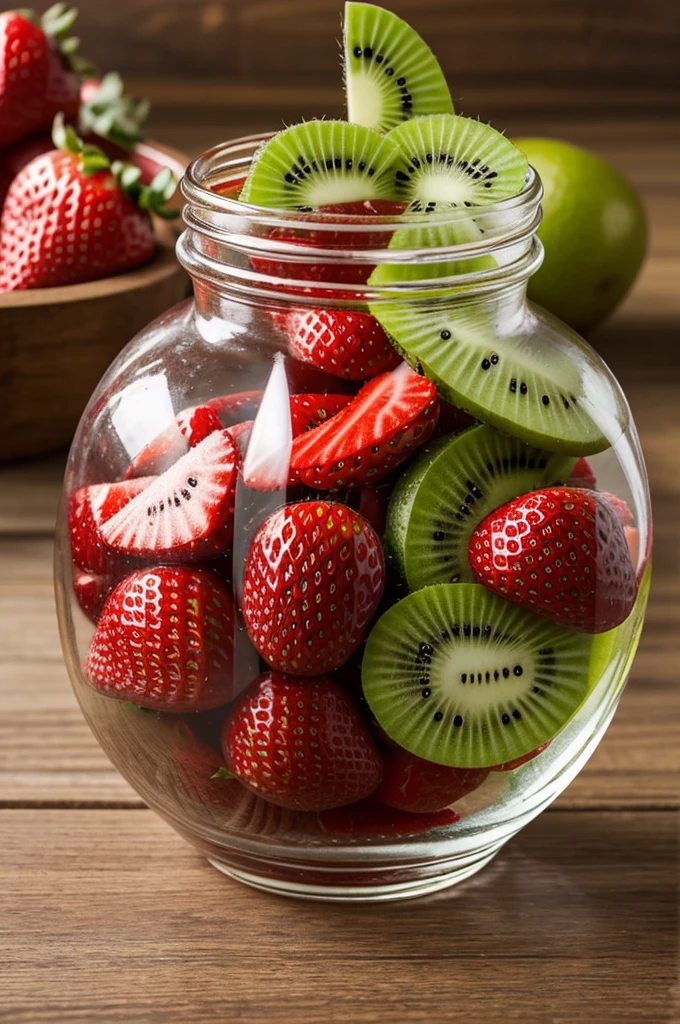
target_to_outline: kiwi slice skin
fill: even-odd
[[[380,131],[386,131],[415,115],[452,112],[454,107],[444,75],[429,46],[407,23],[389,11],[371,4],[348,2],[345,6],[344,33],[344,73],[349,121]]]
[[[436,114],[414,118],[396,127],[386,136],[402,153],[402,165],[396,172],[395,197],[408,203],[410,211],[420,213],[460,207],[468,208],[495,203],[520,193],[525,183],[528,167],[527,157],[504,136],[489,125],[474,119],[452,114]]]
[[[443,398],[499,430],[547,450],[582,457],[604,450],[611,442],[595,420],[586,397],[586,385],[607,400],[607,381],[590,380],[588,375],[599,372],[589,369],[579,349],[558,336],[556,345],[550,345],[550,330],[526,329],[523,323],[498,330],[504,318],[502,307],[461,299],[422,303],[406,297],[400,302],[393,300],[368,303],[371,314],[377,318],[402,356],[414,369],[434,382]],[[615,412],[617,434],[625,429],[622,411]]]
[[[487,425],[477,425],[445,439],[423,453],[401,478],[394,491],[388,509],[386,535],[388,549],[411,590],[438,583],[476,582],[468,558],[469,539],[476,526],[490,513],[513,498],[532,490],[565,483],[576,461],[573,457],[554,454],[502,434]]]
[[[240,195],[242,201],[263,207],[285,210],[310,211],[324,206],[359,201],[394,198],[394,181],[400,157],[398,149],[387,137],[362,126],[335,120],[313,120],[286,128],[262,145],[255,155]]]
[[[477,584],[438,584],[412,593],[386,611],[368,636],[362,666],[363,692],[374,716],[391,739],[415,755],[438,764],[468,768],[488,767],[518,758],[555,736],[574,715],[591,689],[590,661],[593,638],[558,626],[492,594]]]

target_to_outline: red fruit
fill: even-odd
[[[104,541],[110,548],[128,555],[160,556],[177,561],[211,557],[228,546],[232,538],[235,492],[240,456],[228,429],[214,432],[192,449],[105,523],[101,531]]]
[[[251,643],[272,668],[304,675],[319,675],[343,665],[361,643],[366,629],[379,604],[384,586],[384,559],[379,539],[370,525],[346,506],[322,501],[286,505],[268,517],[254,536],[245,564],[242,612]]]
[[[386,805],[404,811],[416,813],[441,811],[479,787],[489,773],[489,768],[467,769],[444,766],[427,761],[399,747],[392,747],[383,751],[383,779],[375,794],[375,798]]]
[[[74,571],[72,584],[75,596],[82,610],[86,616],[96,623],[99,618],[105,602],[113,586],[113,578],[109,575],[101,576],[79,571]]]
[[[362,380],[396,368],[401,360],[378,321],[368,313],[337,309],[294,309],[284,317],[283,327],[295,357],[333,375],[353,380]]]
[[[164,202],[174,190],[174,179],[155,180],[152,186],[142,186],[138,179],[140,173],[129,165],[121,165],[114,171],[102,151],[92,146],[84,147],[71,130],[58,127],[54,134],[61,147],[33,160],[14,178],[5,200],[0,228],[0,292],[65,285],[106,277],[145,263],[152,257],[155,250],[155,239],[149,210],[162,215]]]
[[[609,503],[614,510],[621,523],[624,528],[629,527],[633,524],[633,515],[628,505],[625,500],[613,494],[605,492],[599,492],[601,497]]]
[[[358,511],[373,527],[378,535],[382,536],[385,531],[388,503],[393,489],[389,484],[377,486],[369,484],[360,488],[358,492]]]
[[[460,820],[460,815],[453,811],[447,809],[436,812],[413,814],[382,805],[373,796],[351,805],[319,813],[319,823],[323,831],[331,835],[352,838],[370,839],[391,838],[413,836],[427,833],[433,829],[453,824]]]
[[[291,457],[291,473],[293,478],[311,487],[326,489],[338,489],[376,482],[386,476],[414,450],[431,436],[437,423],[439,408],[436,388],[429,380],[416,374],[404,363],[395,370],[377,377],[365,384],[349,404],[324,424],[296,439],[293,443]]]
[[[70,63],[74,60],[73,40],[67,41],[66,36],[76,17],[76,12],[52,7],[45,15],[39,25],[31,11],[9,11],[0,15],[0,145],[4,146],[50,127],[56,114],[61,112],[67,117],[76,117],[79,104],[80,80]]]
[[[368,200],[321,207],[318,212],[323,215],[334,214],[352,218],[351,222],[359,224],[375,224],[375,230],[351,232],[332,226],[323,228],[324,218],[320,217],[319,228],[313,229],[306,225],[303,229],[285,228],[276,228],[269,231],[268,238],[273,241],[304,245],[309,248],[348,250],[361,249],[387,248],[393,231],[391,226],[381,224],[379,218],[399,216],[404,211],[406,204],[394,201]],[[336,282],[363,286],[367,281],[375,266],[356,262],[336,263],[289,262],[282,258],[260,257],[251,256],[250,260],[254,270],[262,276],[284,278],[314,282]]]
[[[104,524],[157,478],[143,477],[131,481],[97,484],[79,488],[68,497],[68,518],[72,557],[77,566],[88,573],[103,574],[110,570],[111,553],[103,539],[101,529]]]
[[[597,485],[595,476],[589,462],[584,458],[579,458],[576,463],[567,481],[568,486],[595,490]]]
[[[610,503],[596,492],[574,488],[558,487],[533,492],[515,499],[490,514],[472,534],[469,547],[469,560],[478,581],[500,596],[573,629],[589,633],[599,633],[613,628],[622,622],[631,611],[636,596],[636,578],[623,528]]]
[[[332,680],[322,677],[304,679],[270,671],[251,684],[229,711],[223,727],[222,746],[227,768],[249,789],[272,803],[295,810],[318,811],[348,804],[370,794],[380,782],[382,768],[380,756],[364,723],[348,695]]]
[[[440,413],[438,425],[438,431],[442,433],[455,433],[475,424],[477,421],[468,413],[458,408],[449,402],[440,399]]]
[[[92,685],[106,695],[131,701],[144,707],[165,711],[195,711],[218,707],[233,698],[233,650],[234,616],[232,600],[220,581],[210,573],[179,566],[162,566],[133,573],[117,586],[106,601],[85,662],[85,675]]]
[[[351,395],[302,394],[291,396],[290,401],[291,424],[293,438],[320,425],[328,420],[343,408],[348,405],[351,400]]]
[[[50,136],[46,134],[23,139],[0,151],[0,212],[12,181],[25,166],[37,157],[51,151],[54,147]]]
[[[178,726],[178,741],[172,750],[177,774],[184,789],[191,798],[200,805],[219,806],[228,805],[235,797],[235,790],[240,790],[238,783],[226,777],[222,756],[207,743],[196,735],[186,723],[179,721]]]
[[[532,760],[539,755],[549,746],[552,741],[548,740],[540,745],[534,750],[513,760],[492,767],[490,771],[503,772],[512,771],[520,767],[526,763]]]

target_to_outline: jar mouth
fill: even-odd
[[[251,204],[215,191],[216,186],[235,185],[246,175],[257,150],[275,135],[274,131],[241,137],[214,147],[194,159],[187,168],[181,182],[181,191],[188,202],[202,205],[216,212],[247,217],[272,228],[281,228],[291,225],[302,229],[306,224],[317,228],[319,224],[330,225],[354,234],[374,232],[376,223],[397,229],[401,227],[424,228],[468,219],[473,214],[505,214],[541,201],[542,191],[540,179],[534,168],[530,166],[524,186],[519,193],[495,203],[477,207],[456,207],[438,210],[431,213],[411,213],[387,215],[371,215],[366,224],[358,223],[356,215],[321,211],[283,211]]]
[[[425,296],[429,290],[455,287],[457,295],[469,289],[479,293],[527,279],[540,265],[543,250],[535,236],[541,220],[542,186],[538,174],[530,166],[523,189],[518,194],[486,206],[448,208],[427,213],[357,215],[333,212],[275,210],[239,201],[235,194],[260,146],[274,136],[273,132],[235,138],[202,154],[190,164],[181,182],[181,191],[187,201],[183,215],[187,230],[178,241],[177,254],[189,273],[222,290],[228,278],[228,288],[253,296],[265,288],[269,297],[288,302],[292,294],[311,299],[373,301],[409,293]],[[398,271],[377,285],[369,279],[375,266],[392,266]],[[323,263],[323,288],[316,287],[314,268]],[[416,276],[402,268],[417,265]],[[348,276],[357,287],[348,292]]]

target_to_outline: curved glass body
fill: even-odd
[[[559,794],[590,757],[616,709],[638,640],[646,601],[652,526],[646,478],[635,427],[620,388],[597,354],[567,327],[526,301],[526,280],[539,263],[540,184],[533,174],[521,196],[479,211],[453,211],[443,220],[392,217],[278,213],[240,205],[232,196],[260,140],[254,137],[221,147],[196,160],[184,180],[186,230],[178,244],[179,257],[193,278],[196,298],[168,312],[131,341],[104,377],[86,409],[70,452],[57,537],[56,586],[63,645],[75,691],[89,725],[112,762],[146,802],[221,869],[253,885],[312,898],[369,900],[411,896],[457,882],[482,867],[506,841]],[[373,649],[367,700],[365,639],[408,591],[408,577],[427,567],[422,583],[445,584],[450,577],[416,557],[405,584],[394,540],[383,542],[394,488],[430,445],[437,452],[467,423],[448,401],[463,390],[476,417],[506,439],[521,419],[519,445],[527,444],[522,408],[493,398],[475,381],[478,335],[500,364],[518,354],[525,370],[562,388],[564,408],[578,400],[580,412],[553,435],[549,457],[558,461],[544,485],[585,486],[574,467],[578,454],[587,454],[590,476],[584,484],[614,497],[629,548],[636,591],[616,628],[578,636],[580,694],[557,727],[537,738],[552,741],[534,758],[482,759],[476,782],[451,797],[428,800],[428,775],[406,811],[384,787],[397,743],[412,753],[444,749],[412,737],[407,723],[394,728],[381,696],[380,657]],[[271,626],[288,596],[258,531],[283,510],[298,505],[343,507],[369,551],[351,548],[356,565],[377,545],[364,588],[347,592],[350,639],[333,636],[335,656],[318,658],[318,633],[339,621],[326,617],[326,587],[336,568],[319,569],[320,619],[302,618],[299,635],[316,653],[300,672],[306,693],[320,675],[342,690],[361,729],[362,782],[349,785],[357,764],[338,765],[325,794],[307,800],[290,794],[295,765],[271,791],[256,785],[233,754],[225,725],[244,696],[271,668],[291,671],[303,663],[281,654],[282,638],[271,640]],[[322,476],[316,453],[305,472],[292,473],[296,435],[347,407],[363,381],[323,364],[281,326],[289,315],[367,309],[385,326],[422,381],[432,378],[440,392],[419,422],[361,448],[347,477],[340,457]],[[73,496],[94,485],[158,476],[201,446],[190,411],[208,406],[218,415],[221,433],[232,430],[235,469],[228,515],[192,540],[134,547],[129,532],[104,529],[106,500],[97,498],[74,519]],[[188,650],[185,628],[212,652],[211,668],[191,666],[197,675],[214,669],[220,679],[175,699],[185,680],[175,675],[160,602],[159,575],[185,570],[217,582],[217,613],[203,593],[192,606],[196,618],[187,625],[174,607],[178,649]],[[145,698],[126,684],[124,672],[156,644],[158,672]],[[452,377],[441,355],[449,326],[471,341],[472,358]],[[167,501],[179,506],[192,474],[187,485],[172,478],[167,495],[149,502],[148,518]],[[96,557],[87,554],[73,530],[95,528],[99,531]],[[530,612],[512,640],[532,644]],[[359,423],[376,430],[371,403],[360,410]],[[134,651],[121,668],[121,628]],[[307,725],[300,717],[303,757],[309,756]],[[135,573],[144,585],[120,596]],[[144,603],[155,585],[155,619]],[[427,644],[415,660],[430,667]],[[536,618],[540,628],[554,628],[548,617]],[[421,695],[429,697],[429,667]],[[253,548],[260,544],[260,561],[253,565]]]

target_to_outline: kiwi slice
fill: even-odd
[[[454,107],[445,78],[433,53],[424,41],[408,24],[391,12],[370,4],[349,2],[345,6],[344,33],[344,72],[349,121],[380,131],[386,131],[415,115],[453,112]]]
[[[575,459],[545,451],[498,432],[488,425],[477,425],[446,439],[423,453],[402,477],[394,490],[388,509],[386,538],[388,547],[411,591],[436,583],[475,582],[468,558],[468,546],[471,533],[488,514],[516,496],[532,490],[565,483],[575,463]]]
[[[378,319],[403,357],[410,365],[436,383],[443,397],[465,411],[503,431],[544,449],[582,457],[605,449],[626,429],[628,414],[604,370],[588,357],[579,338],[562,325],[553,332],[544,323],[533,325],[529,311],[520,318],[505,306],[506,296],[482,300],[429,297],[425,299],[379,299],[370,303],[370,312]]]
[[[340,121],[313,120],[292,126],[280,132],[262,146],[255,155],[240,196],[242,201],[261,206],[285,210],[312,210],[324,206],[358,201],[394,198],[394,184],[399,154],[398,149],[389,139],[368,128]]]
[[[396,173],[395,198],[407,202],[411,212],[431,212],[458,207],[471,207],[498,202],[520,192],[525,183],[528,167],[527,156],[500,133],[489,125],[474,119],[452,114],[434,114],[415,118],[399,125],[388,133],[387,138],[397,146],[402,155],[402,163]]]
[[[394,250],[409,250],[413,255],[409,262],[382,262],[376,266],[368,280],[369,286],[377,288],[400,283],[413,283],[464,274],[477,274],[497,267],[497,260],[489,253],[443,259],[443,251],[450,247],[478,245],[484,241],[485,230],[472,217],[466,216],[457,221],[399,229],[393,233],[388,248]],[[435,258],[431,261],[426,258],[428,253]],[[452,290],[448,289],[442,295],[450,295]]]
[[[435,763],[466,768],[480,768],[510,761],[531,751],[554,736],[570,720],[588,694],[592,679],[589,669],[592,638],[556,625],[492,594],[479,584],[437,584],[408,595],[384,613],[368,636],[362,666],[363,690],[372,712],[389,737],[410,752]]]

